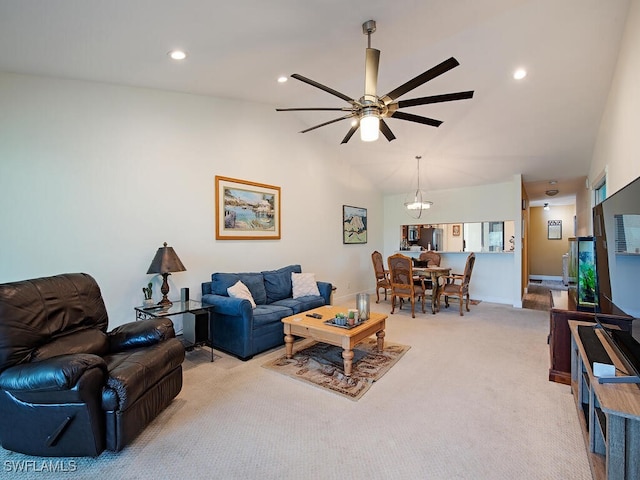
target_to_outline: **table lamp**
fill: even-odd
[[[166,278],[173,272],[177,272],[186,271],[186,269],[180,260],[172,247],[168,247],[166,242],[164,242],[164,246],[159,248],[146,274],[161,274],[163,278],[163,282],[161,288],[161,292],[163,296],[162,300],[157,304],[159,305],[167,307],[173,304],[167,297],[169,290],[169,286]]]

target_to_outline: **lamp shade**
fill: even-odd
[[[176,272],[186,271],[186,269],[172,247],[168,247],[166,242],[164,242],[164,246],[159,248],[156,253],[146,274],[162,274]]]

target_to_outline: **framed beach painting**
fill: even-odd
[[[358,207],[343,205],[343,244],[363,244],[367,243],[367,209]]]
[[[280,187],[220,176],[215,176],[215,198],[216,240],[254,240],[281,239],[280,217],[281,213],[280,196]]]

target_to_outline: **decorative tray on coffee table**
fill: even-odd
[[[326,321],[324,321],[324,324],[337,327],[339,328],[350,329],[354,328],[363,324],[366,320],[359,321],[355,323],[353,324],[355,325],[349,325],[347,324],[343,325],[335,323],[336,318],[333,318]]]

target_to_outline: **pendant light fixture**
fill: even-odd
[[[433,202],[426,200],[426,194],[420,189],[420,162],[421,156],[416,156],[417,164],[417,187],[415,191],[408,194],[405,200],[404,205],[409,215],[415,218],[420,218],[422,214],[423,210],[429,209],[433,204]]]

